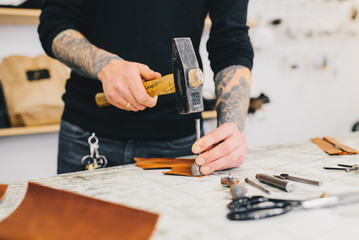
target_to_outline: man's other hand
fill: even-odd
[[[201,173],[206,175],[211,173],[217,170],[221,170],[240,166],[244,161],[248,152],[248,145],[246,140],[246,136],[238,130],[237,126],[233,123],[225,123],[195,142],[192,147],[192,151],[196,154],[199,154],[196,159],[196,163],[200,166]]]
[[[152,70],[146,65],[134,62],[131,62],[118,59],[113,59],[106,65],[98,75],[99,80],[102,82],[104,92],[109,103],[121,109],[129,111],[136,111],[143,110],[147,107],[154,107],[157,102],[157,97],[151,97],[147,92],[143,85],[143,80],[152,80],[161,77],[161,74]]]

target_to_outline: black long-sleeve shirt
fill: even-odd
[[[117,0],[45,0],[42,9],[38,30],[42,45],[47,54],[54,57],[52,50],[52,41],[62,30],[71,29],[79,31],[94,45],[113,53],[128,61],[140,62],[147,65],[152,69],[164,75],[171,73],[171,51],[172,37],[191,37],[200,65],[199,46],[203,29],[205,16],[209,13],[212,21],[212,26],[209,40],[207,46],[212,69],[215,74],[224,68],[231,65],[241,65],[252,69],[253,51],[248,35],[248,29],[246,22],[248,0]],[[188,136],[194,133],[194,120],[199,114],[181,115],[177,113],[176,99],[174,94],[159,96],[157,104],[154,108],[148,108],[143,111],[135,112],[124,111],[112,106],[99,109],[94,100],[95,94],[103,91],[101,82],[97,79],[86,78],[72,71],[71,76],[66,85],[66,92],[63,97],[65,107],[62,119],[100,135],[123,140],[129,139],[148,140],[168,140]]]

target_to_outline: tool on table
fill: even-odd
[[[240,183],[239,179],[235,177],[232,177],[230,173],[229,174],[229,175],[230,176],[221,178],[221,182],[222,184],[230,187],[233,200],[234,199],[236,199],[244,197],[246,192],[246,189],[244,185]]]
[[[270,191],[255,183],[247,178],[245,178],[245,182],[246,182],[256,188],[262,191],[267,194],[271,194]]]
[[[335,167],[323,167],[324,169],[329,170],[344,170],[346,172],[356,171],[359,170],[359,165],[355,164],[354,165],[340,164],[336,164],[341,167],[343,168]]]
[[[90,146],[90,155],[87,155],[82,158],[81,162],[84,167],[85,165],[85,169],[88,170],[93,170],[98,168],[102,168],[106,167],[107,163],[108,162],[106,157],[102,155],[100,155],[98,150],[99,148],[99,140],[95,135],[95,133],[91,133],[93,134],[88,138],[88,142]]]
[[[325,137],[323,138],[312,138],[311,141],[317,145],[323,150],[330,155],[339,155],[358,154],[359,152],[356,150],[341,143],[334,138],[330,137]]]
[[[197,162],[194,162],[191,167],[191,172],[192,176],[198,176],[202,175],[200,171],[200,166],[195,163]],[[200,139],[201,136],[200,131],[201,133],[200,128],[200,119],[195,119],[196,138],[196,140]]]
[[[301,209],[314,209],[330,207],[359,202],[359,191],[354,193],[349,193],[321,198],[317,198],[306,200],[292,200],[280,199],[268,198],[261,196],[244,197],[233,201],[227,206],[230,210],[230,213],[226,216],[231,220],[256,220],[280,215],[288,212],[296,208]]]
[[[179,114],[186,114],[199,112],[203,111],[204,107],[202,93],[202,87],[204,79],[203,73],[199,66],[195,52],[190,38],[174,38],[172,42],[172,68],[173,74],[167,75],[158,79],[147,81],[144,82],[144,86],[148,93],[152,96],[170,94],[175,92],[177,100],[178,110]],[[95,98],[96,102],[99,107],[109,106],[110,104],[103,93],[98,93]]]
[[[289,174],[283,173],[278,176],[279,175],[274,175],[274,177],[276,177],[280,179],[284,179],[294,181],[303,183],[312,185],[321,186],[322,184],[322,182],[313,180],[291,176]]]
[[[260,182],[264,183],[269,185],[280,189],[284,191],[291,192],[294,190],[294,186],[293,182],[288,181],[276,178],[269,175],[263,174],[257,174],[256,177]]]

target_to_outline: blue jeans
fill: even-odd
[[[108,161],[107,167],[134,163],[133,157],[141,157],[146,158],[157,157],[161,158],[162,157],[170,158],[193,155],[191,148],[196,139],[195,134],[181,139],[166,141],[144,141],[136,140],[120,141],[97,136],[99,139],[99,154],[105,156]],[[92,131],[87,131],[75,125],[62,120],[59,135],[58,160],[58,174],[85,170],[85,167],[81,163],[82,157],[90,154],[90,147],[88,143],[88,138],[92,135]]]

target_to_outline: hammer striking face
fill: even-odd
[[[178,111],[181,114],[187,114],[199,112],[202,112],[204,108],[202,93],[203,73],[199,66],[193,46],[190,38],[174,38],[172,44],[172,65],[174,77],[174,83],[175,83]]]

